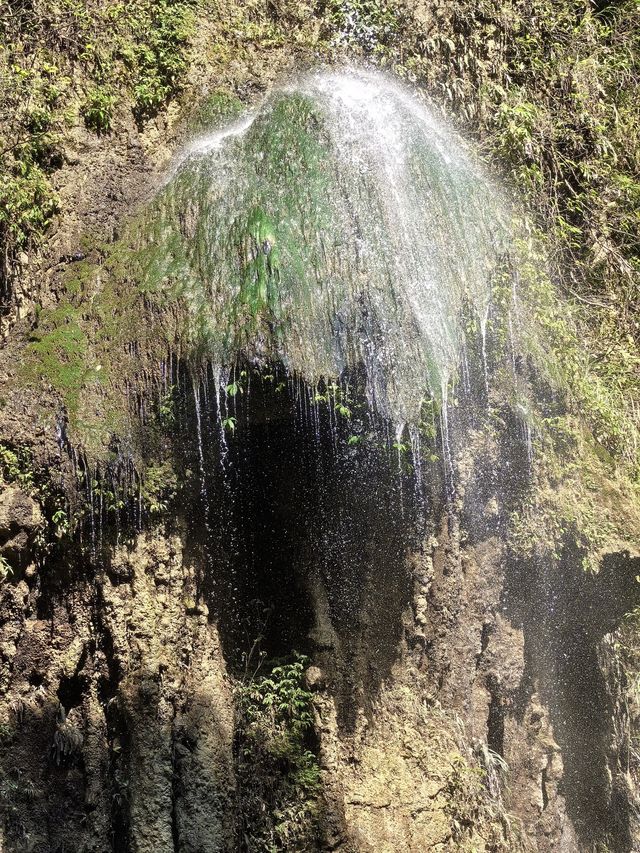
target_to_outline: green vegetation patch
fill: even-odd
[[[203,99],[190,114],[188,121],[189,130],[194,134],[208,132],[238,117],[244,109],[242,101],[232,93],[224,89],[219,89]]]
[[[328,21],[333,31],[333,41],[335,46],[350,49],[380,58],[385,58],[391,48],[399,46],[400,36],[403,24],[407,23],[408,17],[401,4],[392,0],[329,0],[326,13]]]
[[[312,696],[304,686],[304,671],[309,662],[306,657],[296,654],[291,660],[263,666],[265,674],[256,674],[238,687],[237,759],[242,827],[248,851],[282,851],[312,849],[318,830],[320,779],[320,769],[316,755],[309,747],[309,737],[313,729]]]
[[[88,364],[89,344],[87,335],[80,324],[79,311],[67,303],[50,312],[42,312],[38,328],[31,333],[31,342],[27,348],[27,362],[24,368],[28,376],[45,378],[62,397],[71,416],[77,415],[80,393],[89,382],[96,379],[99,372],[96,367]]]
[[[61,489],[52,485],[48,471],[35,463],[31,449],[24,446],[13,447],[0,443],[0,491],[4,484],[15,484],[37,501],[47,522],[46,527],[39,531],[34,544],[37,556],[42,557],[51,546],[52,540],[61,538],[69,532],[71,523],[69,506]],[[0,578],[4,573],[5,579],[12,573],[8,563],[5,559],[0,568]]]
[[[98,133],[109,133],[118,104],[130,104],[139,122],[153,116],[181,88],[188,65],[188,52],[194,24],[194,4],[186,0],[137,0],[88,5],[77,0],[38,0],[21,4],[5,4],[0,10],[0,39],[5,47],[0,54],[0,240],[4,247],[0,269],[0,300],[10,303],[11,283],[20,256],[40,244],[59,207],[50,177],[62,164],[62,142],[69,126],[75,124],[79,114],[88,128]]]

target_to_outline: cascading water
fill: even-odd
[[[461,316],[465,304],[481,318],[486,381],[486,324],[492,279],[509,244],[508,213],[497,189],[455,136],[445,130],[425,104],[384,75],[357,70],[321,71],[281,87],[245,118],[190,145],[153,210],[155,238],[161,249],[147,270],[147,287],[170,286],[189,304],[194,340],[213,364],[231,364],[241,355],[251,360],[277,361],[312,385],[363,366],[370,409],[396,426],[418,422],[424,395],[446,400],[448,383],[458,365],[462,337]]]
[[[4,468],[19,470],[9,489],[16,527],[0,499],[2,547],[19,548],[20,562],[1,588],[6,614],[0,651],[17,710],[1,717],[0,801],[15,794],[21,822],[3,822],[23,850],[49,821],[57,827],[35,849],[228,851],[301,850],[524,850],[527,836],[539,851],[633,850],[634,799],[628,788],[624,679],[605,670],[617,658],[601,644],[637,600],[638,561],[624,552],[627,530],[610,523],[627,509],[602,439],[578,418],[552,354],[571,336],[548,305],[556,293],[534,259],[505,198],[468,148],[417,95],[383,74],[349,68],[309,73],[277,87],[247,114],[186,147],[160,191],[112,248],[99,248],[68,288],[68,302],[36,318],[28,355],[45,372],[60,353],[65,381],[81,386],[56,421],[58,457],[50,466],[78,483],[66,502],[6,448]],[[38,566],[27,563],[31,539],[41,536],[36,496],[57,527]],[[352,11],[345,18],[345,41],[360,24]],[[26,771],[7,786],[10,764]],[[602,570],[586,579],[586,558]],[[79,346],[84,364],[67,363]],[[573,359],[565,373],[581,373]]]
[[[490,316],[493,284],[500,279],[511,245],[511,212],[500,192],[462,141],[438,121],[426,103],[386,75],[358,69],[321,70],[280,86],[243,117],[193,142],[179,157],[167,181],[143,219],[144,290],[176,301],[187,318],[190,375],[180,383],[181,411],[189,411],[182,446],[193,450],[185,468],[198,472],[199,509],[193,517],[206,554],[205,596],[220,623],[228,659],[237,662],[253,648],[252,637],[261,636],[271,656],[285,655],[294,647],[330,657],[343,674],[339,715],[344,725],[355,725],[354,690],[373,695],[391,668],[412,583],[405,557],[434,531],[444,507],[456,499],[456,431],[473,420],[476,403],[486,414],[490,387]],[[251,617],[257,601],[259,613],[270,612],[268,629]],[[319,612],[326,612],[331,628],[319,625]],[[454,415],[458,397],[470,401]]]
[[[510,212],[502,195],[460,139],[442,125],[423,101],[386,75],[358,69],[321,70],[282,85],[245,116],[193,142],[178,159],[166,183],[144,218],[144,289],[176,299],[187,316],[192,392],[185,392],[182,408],[193,408],[195,436],[185,435],[184,447],[194,443],[191,467],[198,472],[210,584],[217,588],[211,600],[237,650],[243,646],[238,632],[248,599],[276,599],[294,577],[299,603],[321,584],[343,649],[354,647],[350,627],[374,582],[383,587],[382,577],[392,565],[387,600],[407,601],[407,587],[400,568],[411,538],[422,538],[444,502],[455,498],[455,448],[452,400],[459,375],[463,394],[486,407],[489,391],[488,323],[493,283],[499,278],[511,245]],[[291,640],[290,618],[279,614],[274,649]],[[337,484],[348,494],[368,493],[369,500],[347,507]],[[263,458],[280,458],[277,470],[289,470],[287,486]],[[284,496],[289,487],[298,497],[295,511]],[[282,600],[277,606],[290,613],[295,602]],[[308,603],[307,612],[316,612],[318,601]]]
[[[448,644],[458,627],[448,608],[463,607],[459,601],[430,602],[435,566],[425,554],[448,541],[453,553],[488,541],[505,556],[513,518],[519,519],[536,471],[534,423],[559,410],[544,341],[530,347],[529,294],[517,292],[521,257],[509,203],[462,140],[440,122],[425,102],[386,75],[352,68],[317,71],[280,86],[244,116],[195,141],[183,151],[161,191],[136,226],[143,268],[135,280],[156,306],[174,308],[180,354],[163,373],[163,389],[182,415],[173,444],[193,502],[190,532],[204,556],[199,592],[218,626],[227,663],[236,674],[255,666],[255,650],[274,661],[302,650],[330,674],[338,727],[353,735],[363,709],[371,713],[383,684],[392,681],[408,611],[420,611],[421,626],[410,641],[441,655],[440,689],[446,693]],[[527,652],[550,696],[558,691],[549,661],[557,653],[552,607],[540,609],[542,630]],[[493,671],[478,690],[490,692],[484,735],[490,748],[504,752],[506,695]],[[584,764],[566,755],[580,804],[588,800]],[[443,585],[463,589],[461,561],[448,572],[461,574]],[[425,614],[430,606],[434,624],[442,617],[439,637],[431,634]],[[490,636],[482,621],[479,661]]]

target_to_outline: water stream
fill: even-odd
[[[520,296],[511,207],[474,152],[420,95],[380,72],[346,67],[312,72],[280,85],[243,115],[186,145],[158,195],[133,228],[144,267],[131,275],[156,309],[170,306],[176,332],[160,364],[157,394],[172,416],[154,423],[154,402],[141,391],[130,402],[142,427],[158,427],[146,475],[156,467],[161,523],[184,523],[199,597],[219,630],[226,665],[237,674],[255,647],[271,661],[301,650],[330,673],[339,729],[354,734],[363,708],[371,713],[383,685],[392,681],[399,656],[412,642],[440,672],[439,689],[445,698],[450,661],[456,655],[473,669],[469,684],[481,684],[479,664],[499,613],[508,613],[514,632],[522,630],[523,657],[548,700],[563,742],[575,813],[589,812],[591,764],[574,729],[585,729],[580,679],[586,666],[597,689],[593,727],[604,745],[609,707],[595,652],[608,621],[586,632],[575,617],[597,606],[577,608],[565,577],[573,570],[575,591],[581,590],[580,554],[569,554],[561,571],[547,543],[535,543],[535,559],[511,560],[510,527],[521,516],[536,475],[536,388],[548,389],[523,341],[529,317]],[[119,459],[126,487],[120,510],[115,476],[106,492],[97,471],[67,442],[62,421],[57,432],[60,449],[71,454],[90,511],[85,534],[94,560],[103,549],[103,527],[110,501],[140,529],[155,514],[141,475],[124,449]],[[487,746],[504,752],[504,721],[516,688],[502,689],[489,670],[474,703],[490,692]],[[439,631],[411,634],[411,612],[419,598]],[[476,615],[465,615],[465,598],[483,573],[497,596],[473,599]],[[605,800],[606,743],[596,757],[600,774],[596,795]],[[465,636],[448,656],[459,613]],[[563,645],[571,640],[572,658],[562,663]],[[508,573],[502,598],[500,572]]]
[[[253,362],[277,362],[312,385],[364,368],[368,406],[395,425],[417,423],[425,394],[446,401],[448,384],[459,363],[463,332],[460,321],[465,305],[481,319],[485,382],[487,386],[486,327],[492,279],[509,244],[508,210],[497,188],[459,138],[445,128],[428,105],[392,79],[377,72],[345,69],[316,72],[280,87],[239,121],[196,141],[184,151],[151,214],[152,240],[161,248],[147,268],[147,286],[171,288],[189,305],[192,337],[214,365],[229,365],[241,357]]]

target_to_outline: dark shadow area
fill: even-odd
[[[489,688],[491,696],[487,724],[487,744],[489,748],[500,756],[504,756],[505,718],[506,710],[500,696],[496,685],[489,683]]]
[[[616,733],[614,719],[624,705],[616,691],[624,690],[624,684],[616,685],[607,678],[607,648],[602,642],[605,635],[617,629],[625,615],[640,603],[640,586],[636,580],[640,567],[640,560],[625,553],[606,554],[597,575],[586,574],[582,565],[584,553],[568,535],[559,562],[512,563],[507,578],[504,602],[506,610],[514,622],[524,627],[527,663],[525,678],[530,694],[536,678],[545,702],[549,708],[555,737],[562,751],[564,770],[561,790],[580,839],[586,844],[603,843],[619,853],[632,851],[632,805],[621,781],[627,763],[625,755],[628,748],[623,731]],[[514,707],[516,713],[524,711],[527,697],[522,696]]]
[[[405,555],[420,532],[413,466],[393,445],[387,425],[371,418],[355,377],[336,386],[310,388],[275,366],[270,371],[238,370],[227,382],[228,393],[219,396],[211,378],[193,394],[191,435],[201,439],[190,446],[191,466],[200,468],[200,489],[193,511],[192,531],[195,544],[205,550],[207,567],[202,590],[219,625],[227,661],[237,676],[254,669],[259,660],[289,657],[294,650],[308,655],[323,669],[338,700],[341,726],[352,728],[358,708],[368,710],[397,657],[403,629],[402,613],[409,606],[411,587]]]

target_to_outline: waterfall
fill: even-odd
[[[363,367],[370,408],[396,425],[417,423],[425,393],[442,402],[449,381],[459,364],[462,340],[461,316],[466,306],[481,318],[486,375],[485,336],[492,277],[509,245],[509,211],[498,190],[460,138],[444,127],[428,104],[382,73],[351,69],[319,71],[279,87],[243,118],[192,143],[183,153],[150,213],[152,259],[146,270],[146,288],[172,291],[188,304],[192,340],[217,366],[232,363],[239,355],[256,362],[277,361],[312,385]]]

